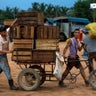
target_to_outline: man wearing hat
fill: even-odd
[[[91,73],[92,72],[94,68],[93,67],[93,59],[95,58],[96,61],[96,39],[91,39],[90,37],[87,29],[82,29],[82,31],[85,35],[83,38],[84,43],[86,47],[86,49],[88,53],[90,62],[91,62],[89,65],[89,73]]]
[[[9,85],[11,90],[17,90],[17,87],[14,86],[12,77],[11,76],[10,70],[8,65],[7,56],[5,56],[9,53],[13,52],[13,50],[9,50],[9,41],[7,40],[7,36],[6,27],[3,25],[1,25],[0,28],[0,68],[3,72],[4,71],[5,74],[8,80]]]

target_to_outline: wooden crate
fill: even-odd
[[[28,50],[21,50],[17,51],[14,51],[12,54],[12,60],[18,62],[32,62],[32,51]]]
[[[55,62],[55,58],[56,60],[55,56],[56,58],[55,51],[57,50],[33,50],[32,55],[32,62],[35,63],[46,63]]]
[[[60,31],[59,26],[38,26],[37,29],[37,39],[59,39],[59,37]]]
[[[33,49],[34,44],[34,40],[28,39],[15,39],[13,40],[14,44],[14,49],[19,48],[32,48]]]
[[[49,39],[45,40],[41,39],[42,40],[38,39],[40,40],[36,40],[36,49],[47,50],[56,50],[58,47],[58,41],[53,39]]]
[[[30,26],[26,25],[27,26],[23,25],[21,26],[16,26],[15,29],[14,27],[13,38],[18,39],[33,39],[34,37],[34,29],[35,31],[34,26]]]
[[[27,25],[36,25],[34,24],[40,25],[44,25],[44,17],[42,12],[33,11],[31,12],[21,12],[17,14],[18,22],[19,26],[20,25],[24,24],[23,25],[29,24]]]

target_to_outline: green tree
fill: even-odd
[[[44,15],[46,16],[44,17],[52,17],[50,18],[54,17],[54,13],[53,15],[54,11],[54,6],[52,4],[48,4],[50,5],[47,5],[46,11]]]
[[[13,12],[14,20],[17,16],[18,11],[19,13],[19,9],[16,7],[13,8]]]
[[[65,7],[60,7],[60,15],[63,16],[67,16],[69,14],[67,14],[69,10],[69,8]]]
[[[32,2],[32,11],[40,11],[40,4],[38,2],[34,2],[33,4]]]
[[[90,6],[91,0],[78,0],[74,5],[73,9],[74,11],[73,12],[75,13],[73,13],[75,17],[87,18],[91,20],[92,20],[92,15],[91,11],[92,11],[90,8]]]

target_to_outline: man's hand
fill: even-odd
[[[82,46],[84,46],[85,45],[83,41],[81,41]]]
[[[8,53],[11,53],[15,50],[11,49],[13,50],[9,50]]]
[[[64,55],[62,55],[64,59],[68,58]]]

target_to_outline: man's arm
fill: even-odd
[[[7,51],[5,50],[0,50],[0,53],[4,54],[11,53],[14,51],[12,50]]]
[[[81,47],[79,43],[78,47],[78,50],[81,51],[84,47],[84,42],[81,42]]]

